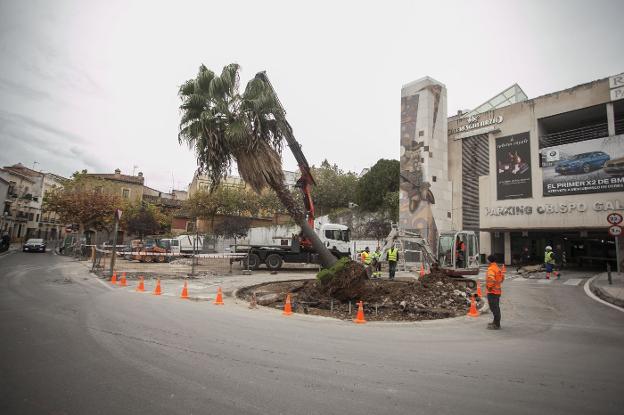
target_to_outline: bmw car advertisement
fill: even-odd
[[[624,191],[624,136],[620,135],[560,145],[541,149],[543,177],[543,196],[551,196]]]

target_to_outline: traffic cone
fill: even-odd
[[[137,292],[143,292],[145,291],[144,284],[144,277],[142,276],[140,276],[140,280],[138,285],[136,289]]]
[[[475,295],[474,297],[474,294],[471,298],[471,302],[470,309],[467,315],[471,317],[478,317],[479,315],[479,313],[476,307]]]
[[[162,293],[160,282],[160,279],[158,279],[157,282],[155,289],[153,293],[153,295],[161,295]]]
[[[115,285],[117,284],[117,277],[116,272],[113,272],[113,274],[111,278],[110,282]]]
[[[357,318],[352,321],[357,324],[362,324],[366,323],[366,319],[365,321],[364,317],[363,303],[361,300],[358,304],[358,311],[356,317]]]
[[[482,296],[482,294],[481,285],[479,281],[476,282],[477,286],[477,290],[476,292],[477,296],[481,298]]]
[[[183,299],[189,299],[187,285],[187,281],[185,281],[184,284],[180,298]]]
[[[423,278],[425,276],[425,272],[423,264],[421,262],[420,274],[419,272],[420,278]]]
[[[291,297],[290,293],[288,293],[286,299],[283,313],[282,314],[286,316],[289,316],[293,314],[292,312],[291,305]]]
[[[125,272],[122,275],[121,279],[119,281],[119,286],[127,287],[127,282]]]
[[[221,287],[219,287],[217,293],[216,299],[213,304],[218,305],[224,305],[222,294],[222,291]]]

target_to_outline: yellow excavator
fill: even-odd
[[[478,275],[480,267],[478,241],[476,232],[464,230],[441,232],[437,240],[437,256],[433,251],[427,240],[417,233],[399,230],[393,223],[392,228],[381,249],[382,260],[386,260],[386,253],[393,243],[403,252],[405,261],[410,253],[420,252],[421,260],[427,267],[436,266],[450,276],[460,278],[471,275]],[[475,280],[465,278],[467,287],[475,288]]]

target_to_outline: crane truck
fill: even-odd
[[[297,139],[296,141],[291,125],[286,120],[285,137],[286,142],[297,162],[301,175],[295,186],[300,189],[303,195],[303,200],[307,221],[311,228],[315,230],[323,243],[333,255],[339,258],[351,255],[350,242],[350,231],[348,227],[343,225],[327,223],[315,228],[315,212],[311,192],[312,186],[316,184],[312,175],[310,167]],[[310,240],[301,233],[294,234],[288,239],[281,239],[280,245],[263,244],[235,245],[233,252],[247,252],[248,256],[244,261],[244,266],[250,269],[257,269],[261,264],[265,264],[270,270],[279,270],[283,263],[318,263],[318,255],[315,251]],[[256,73],[256,78],[261,79],[272,91],[275,97],[277,96],[265,72]],[[281,110],[285,113],[283,106],[277,97]]]

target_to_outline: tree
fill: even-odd
[[[374,237],[378,241],[382,240],[388,236],[391,230],[391,225],[388,221],[383,218],[376,218],[366,223],[365,232],[367,236]]]
[[[399,191],[394,191],[392,192],[387,192],[384,196],[381,208],[383,212],[387,217],[391,221],[396,223],[399,219]]]
[[[380,210],[383,206],[386,193],[399,191],[400,162],[396,160],[392,160],[380,159],[368,172],[359,179],[356,191],[358,203],[362,210],[374,212]]]
[[[318,210],[318,215],[326,214],[336,209],[347,208],[350,202],[356,202],[356,191],[358,179],[357,174],[350,172],[344,173],[336,164],[332,165],[325,159],[319,167],[313,167],[311,171],[317,185],[312,187],[312,196],[315,206]]]
[[[225,238],[235,238],[233,239],[244,237],[248,234],[251,224],[252,219],[248,217],[236,216],[229,216],[224,218],[221,222],[216,225],[214,231],[215,235],[224,237]]]
[[[224,186],[219,186],[209,191],[202,191],[194,193],[185,203],[185,206],[192,217],[209,220],[211,223],[211,227],[214,227],[214,219],[216,215],[254,215],[259,210],[257,196],[248,191]]]
[[[285,137],[292,134],[292,129],[286,120],[284,111],[275,93],[262,72],[248,82],[243,93],[239,93],[239,64],[231,64],[224,67],[220,77],[201,64],[196,77],[185,82],[179,89],[181,117],[178,139],[180,144],[185,143],[195,151],[199,171],[207,174],[211,180],[213,188],[218,185],[230,170],[231,166],[236,163],[240,176],[257,193],[268,187],[274,191],[293,219],[302,229],[305,236],[310,240],[324,267],[329,267],[337,261],[306,221],[304,211],[298,206],[285,185],[281,161],[281,150]]]
[[[98,230],[105,229],[110,233],[114,219],[114,214],[115,210],[123,206],[121,199],[116,195],[84,189],[72,182],[67,184],[62,188],[57,188],[46,193],[43,202],[43,208],[47,211],[55,212],[63,223],[79,223],[83,229],[92,228]]]
[[[127,205],[124,209],[124,215],[122,215],[122,224],[129,233],[137,235],[142,239],[146,236],[166,232],[170,226],[170,218],[162,213],[155,205],[149,204],[140,203],[132,205]]]

